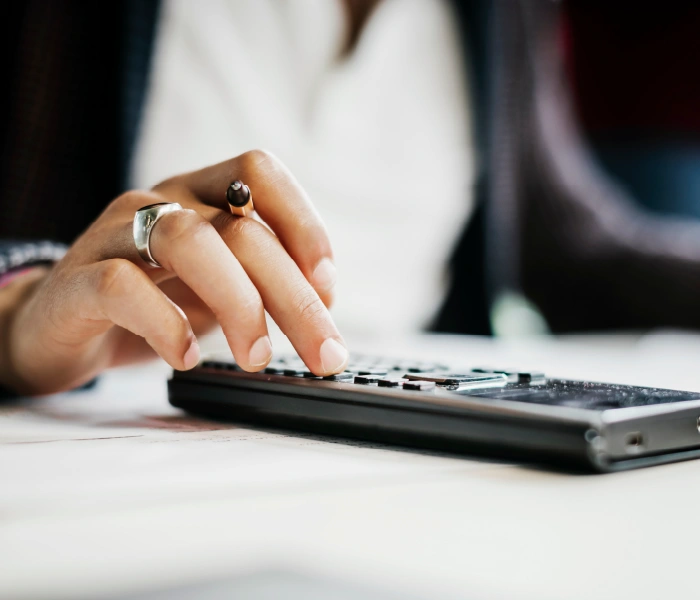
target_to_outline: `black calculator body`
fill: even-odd
[[[168,384],[170,404],[194,413],[250,424],[446,451],[490,456],[523,462],[535,462],[579,470],[614,471],[700,457],[700,393],[549,378],[543,373],[484,367],[453,372],[446,365],[379,358],[355,355],[344,373],[327,378],[315,377],[296,356],[276,360],[262,373],[246,373],[230,358],[214,356],[188,372],[175,372]]]

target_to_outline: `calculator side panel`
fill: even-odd
[[[168,384],[171,404],[190,412],[248,423],[374,441],[384,444],[396,444],[522,460],[543,461],[576,469],[605,470],[590,454],[590,445],[585,436],[590,426],[584,421],[528,418],[498,413],[484,412],[466,417],[436,408],[430,411],[388,406],[369,395],[363,395],[363,403],[344,398],[336,393],[323,397],[311,397],[302,389],[292,390],[279,386],[258,387],[245,385],[245,380],[232,381],[225,385],[218,385],[211,382],[203,383],[195,378],[190,380],[179,373]]]

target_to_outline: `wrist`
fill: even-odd
[[[13,360],[15,341],[14,323],[20,310],[27,304],[34,292],[47,276],[50,269],[46,266],[35,266],[21,271],[10,281],[5,280],[5,285],[0,288],[0,387],[20,391],[26,387],[18,375]]]

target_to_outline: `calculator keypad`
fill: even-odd
[[[311,384],[315,381],[336,382],[340,384],[357,386],[357,392],[370,387],[404,391],[411,394],[418,392],[429,393],[439,390],[454,392],[455,396],[462,395],[488,400],[503,400],[595,410],[603,410],[645,406],[690,400],[700,400],[700,395],[696,393],[579,381],[548,379],[541,371],[525,371],[512,368],[478,367],[459,373],[452,372],[444,365],[433,362],[397,360],[365,355],[352,357],[346,370],[342,373],[326,377],[315,376],[296,355],[276,358],[262,373],[244,375],[253,378],[275,377]],[[229,373],[237,377],[245,372],[230,358],[217,358],[203,361],[199,367],[203,369]]]
[[[448,367],[439,363],[423,361],[389,360],[385,358],[362,355],[355,355],[343,373],[325,377],[317,376],[308,369],[297,356],[284,356],[277,358],[266,367],[263,372],[268,375],[279,375],[310,380],[321,380],[417,391],[430,391],[439,388],[453,391],[479,388],[500,387],[510,383],[527,383],[536,381],[532,375],[528,380],[528,373],[518,371],[481,368],[458,374],[448,372]],[[242,370],[231,360],[207,360],[202,363],[201,367],[231,371]]]

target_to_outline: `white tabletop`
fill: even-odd
[[[0,598],[88,598],[111,597],[262,572],[291,572],[417,598],[514,598],[539,600],[569,598],[698,598],[696,577],[697,511],[700,504],[700,460],[612,475],[570,475],[518,465],[245,428],[192,418],[168,405],[165,384],[168,368],[157,364],[108,372],[94,390],[0,406]],[[668,334],[642,337],[597,337],[508,341],[429,337],[383,343],[355,344],[353,348],[415,358],[438,359],[457,365],[490,364],[542,369],[553,375],[700,391],[700,337]]]

